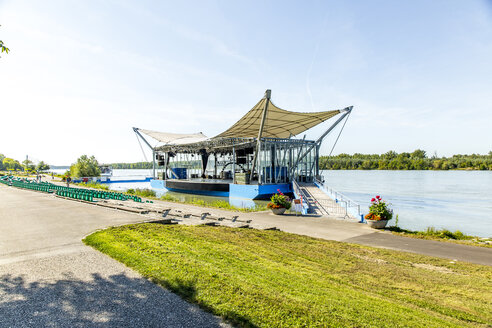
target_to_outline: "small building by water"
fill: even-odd
[[[346,117],[351,113],[352,107],[336,110],[317,112],[295,112],[282,109],[273,104],[271,100],[271,91],[267,90],[264,97],[249,111],[227,130],[213,137],[208,137],[202,133],[182,134],[133,128],[134,132],[149,146],[153,154],[153,178],[150,183],[153,188],[195,194],[253,199],[264,199],[279,191],[286,193],[294,192],[292,182],[313,182],[319,175],[319,150],[324,138]],[[299,134],[334,117],[338,117],[316,141],[296,138]],[[157,146],[150,146],[149,137],[158,141]]]

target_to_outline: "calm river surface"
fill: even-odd
[[[445,228],[453,231],[459,230],[467,234],[485,237],[492,237],[492,172],[488,171],[387,171],[331,170],[322,172],[327,185],[344,194],[360,204],[363,212],[367,213],[371,198],[378,194],[391,203],[395,214],[399,214],[399,227],[415,230],[421,230],[428,227]]]
[[[406,229],[421,230],[428,227],[445,228],[453,231],[459,230],[467,234],[485,237],[492,237],[492,172],[488,171],[389,171],[331,170],[322,172],[327,185],[344,194],[360,204],[363,213],[367,213],[371,198],[378,194],[391,203],[394,213],[399,215],[399,226]],[[114,177],[132,177],[136,179],[152,175],[152,170],[113,170]],[[128,188],[150,188],[150,183],[119,183],[110,185],[111,190],[124,190]],[[175,196],[184,198],[189,197],[205,198],[209,201],[216,199],[229,200],[228,198],[221,198],[197,196],[191,196],[187,194],[171,193]],[[252,202],[247,204],[237,200],[230,200],[235,205],[252,206]],[[393,219],[389,224],[395,224]]]

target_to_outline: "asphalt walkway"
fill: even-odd
[[[50,195],[27,190],[21,190],[0,185],[0,327],[228,327],[220,319],[184,301],[176,295],[148,281],[122,264],[82,244],[81,239],[90,232],[109,226],[143,221],[142,216],[138,215],[56,198]]]

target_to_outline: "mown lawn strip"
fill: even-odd
[[[283,327],[312,327],[316,326],[335,327],[478,327],[492,324],[492,268],[484,266],[445,260],[413,254],[329,241],[275,231],[195,226],[168,226],[152,224],[140,224],[113,228],[91,234],[84,241],[88,244],[133,268],[153,281],[238,326]]]

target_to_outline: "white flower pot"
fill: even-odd
[[[387,224],[389,220],[370,220],[366,219],[367,224],[372,228],[377,229],[383,229]]]
[[[286,210],[286,208],[282,208],[274,209],[273,208],[271,209],[274,214],[276,215],[280,215],[284,214],[284,213]]]

